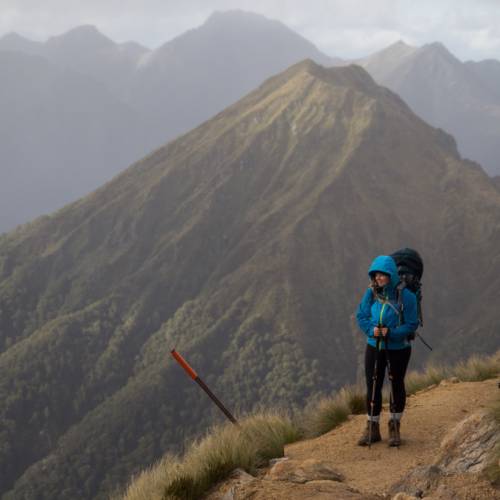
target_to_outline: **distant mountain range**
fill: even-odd
[[[493,60],[463,63],[454,56],[440,43],[434,43],[418,48],[410,46],[401,41],[381,51],[358,61],[374,78],[379,83],[388,87],[400,95],[420,117],[434,126],[442,128],[455,137],[461,154],[481,164],[490,175],[500,175],[500,62]]]
[[[82,26],[42,43],[33,42],[13,33],[0,39],[0,60],[3,77],[0,83],[0,103],[2,111],[0,145],[2,151],[0,201],[0,232],[13,228],[17,224],[56,209],[96,188],[133,162],[169,140],[201,123],[254,88],[266,78],[305,58],[311,58],[322,64],[331,65],[338,61],[325,56],[309,42],[282,24],[259,15],[238,11],[212,14],[201,27],[189,31],[152,51],[133,43],[116,44],[91,26]]]
[[[250,12],[215,12],[201,27],[186,32],[152,51],[134,42],[117,44],[91,26],[81,26],[41,44],[12,33],[0,39],[0,58],[6,79],[0,82],[0,103],[3,113],[0,125],[0,149],[3,153],[0,169],[0,233],[41,214],[50,212],[98,187],[131,163],[168,141],[205,121],[256,87],[265,79],[306,57],[326,66],[345,64],[341,59],[326,56],[311,43],[281,23]],[[422,119],[455,135],[461,154],[478,162],[492,175],[500,174],[499,152],[500,121],[500,62],[494,60],[462,63],[438,43],[416,48],[400,42],[376,54],[356,62],[366,68],[377,81],[398,93]]]
[[[359,65],[327,69],[308,59],[265,81],[258,88],[205,123],[150,154],[91,195],[0,238],[0,492],[5,500],[105,498],[132,475],[221,418],[168,355],[175,346],[230,408],[240,413],[260,405],[301,407],[308,398],[355,380],[364,340],[351,318],[367,284],[367,269],[373,257],[408,245],[421,251],[425,261],[424,290],[425,337],[434,347],[434,360],[452,360],[498,349],[499,294],[500,192],[481,168],[460,158],[452,137],[420,120],[397,95],[378,85]],[[411,365],[416,367],[428,354],[417,343]]]

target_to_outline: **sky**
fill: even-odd
[[[82,24],[91,24],[116,42],[136,41],[150,48],[155,48],[185,31],[201,25],[213,11],[239,9],[256,12],[281,21],[312,42],[327,55],[348,58],[363,57],[399,40],[417,46],[436,41],[443,43],[461,60],[500,59],[500,0],[0,0],[0,37],[12,31],[35,40],[44,41],[50,36],[60,34]]]

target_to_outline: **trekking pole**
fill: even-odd
[[[380,337],[377,337],[376,344],[376,353],[374,366],[374,370],[372,378],[372,391],[370,405],[370,412],[369,433],[368,446],[370,450],[371,448],[372,435],[373,415],[375,400],[375,392],[377,380],[377,375],[379,354],[380,342]]]
[[[390,361],[389,356],[388,342],[389,340],[387,334],[385,338],[386,360],[390,387],[390,391],[389,408],[391,413],[395,413],[394,410],[394,401],[393,382],[393,378]],[[397,425],[395,425],[395,431],[398,443],[400,439],[399,432]],[[397,446],[399,450],[399,445],[397,445]]]
[[[181,355],[174,349],[170,352],[174,358],[182,367],[191,378],[201,387],[224,414],[232,423],[239,427],[239,423],[225,407],[222,403],[212,392],[195,371]]]
[[[416,336],[420,339],[427,348],[432,351],[433,350],[432,348],[423,338],[418,332],[415,332]]]

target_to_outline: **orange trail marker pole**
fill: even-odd
[[[174,348],[171,352],[173,357],[186,372],[207,394],[212,400],[232,423],[239,426],[239,423],[225,407],[222,403],[212,392],[209,388],[199,376],[196,372],[182,356]]]

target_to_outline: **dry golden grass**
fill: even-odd
[[[197,499],[237,467],[253,474],[257,467],[264,465],[272,458],[283,456],[284,445],[302,438],[318,436],[331,430],[346,420],[350,414],[365,413],[365,387],[359,386],[345,386],[331,397],[321,399],[308,407],[292,421],[285,413],[264,412],[242,419],[240,428],[229,424],[213,427],[205,437],[193,443],[184,457],[166,456],[154,466],[134,478],[123,496],[123,500]],[[463,381],[480,381],[497,376],[500,372],[500,351],[490,357],[473,356],[469,360],[448,368],[430,365],[422,372],[409,372],[406,378],[407,393],[411,394],[453,376]],[[500,448],[496,448],[487,476],[494,482],[500,481]],[[493,414],[500,426],[500,404],[493,409]]]
[[[489,357],[474,355],[466,361],[456,365],[453,370],[453,375],[457,377],[462,381],[480,381],[493,378],[500,373],[500,350],[497,353]]]
[[[359,386],[345,386],[331,397],[323,398],[306,410],[300,418],[300,426],[304,437],[314,437],[325,433],[333,429],[346,420],[349,414],[357,414],[365,412],[365,400],[364,389]]]
[[[299,438],[298,430],[287,416],[271,413],[263,413],[243,419],[240,427],[227,424],[215,427],[202,439],[194,443],[183,458],[167,457],[149,470],[141,474],[136,480],[131,482],[123,498],[127,500],[165,499],[172,498],[193,499],[198,498],[215,484],[229,475],[232,470],[241,468],[249,472],[255,472],[256,468],[265,464],[271,458],[283,456],[284,445]]]

